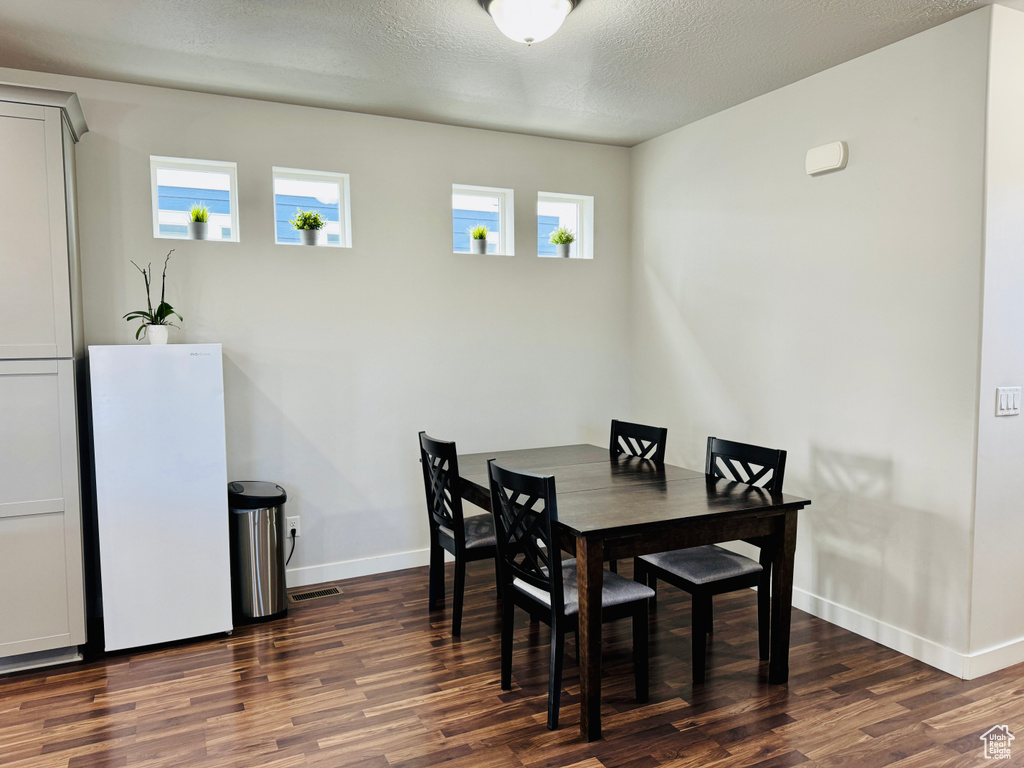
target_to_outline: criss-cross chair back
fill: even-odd
[[[770,492],[781,491],[783,485],[787,451],[767,448],[709,437],[707,446],[705,474],[724,478],[760,487]]]
[[[667,440],[667,428],[662,428],[616,420],[612,420],[609,450],[612,459],[624,454],[650,460],[658,464],[663,464],[664,460]]]
[[[459,485],[460,480],[456,444],[452,442],[433,439],[421,431],[419,435],[420,440],[421,460],[430,523],[432,528],[440,527],[460,546],[464,544],[463,508]]]
[[[563,609],[563,590],[560,551],[553,538],[553,522],[557,521],[557,507],[554,477],[519,472],[505,468],[492,459],[488,463],[500,579],[503,589],[509,589],[514,579],[549,593],[553,616],[561,616]]]

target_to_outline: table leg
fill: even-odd
[[[601,652],[603,565],[603,541],[579,537],[576,543],[577,571],[579,599],[579,657],[581,692],[580,730],[582,738],[588,742],[601,738]]]
[[[772,565],[771,614],[771,642],[768,679],[770,683],[779,684],[787,682],[789,674],[789,651],[792,604],[793,578],[797,525],[797,511],[786,511],[781,525],[782,529],[777,536],[777,543]]]

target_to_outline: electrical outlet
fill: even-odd
[[[286,517],[286,538],[291,538],[291,531],[295,530],[295,536],[298,537],[301,535],[300,522],[299,516]]]

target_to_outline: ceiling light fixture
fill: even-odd
[[[477,0],[480,4],[491,16],[499,30],[511,40],[529,45],[549,38],[558,30],[569,13],[578,4],[579,0]]]

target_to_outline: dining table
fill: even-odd
[[[491,459],[510,469],[555,477],[557,500],[557,534],[561,548],[576,558],[579,598],[579,660],[581,696],[580,733],[589,742],[601,738],[601,596],[604,562],[682,548],[741,540],[757,544],[770,557],[771,579],[770,639],[768,683],[781,684],[788,681],[793,578],[798,511],[812,503],[808,500],[688,469],[623,455],[613,456],[607,447],[579,444],[514,450],[484,452],[459,456],[460,494],[467,501],[485,509],[491,509],[487,461]]]

